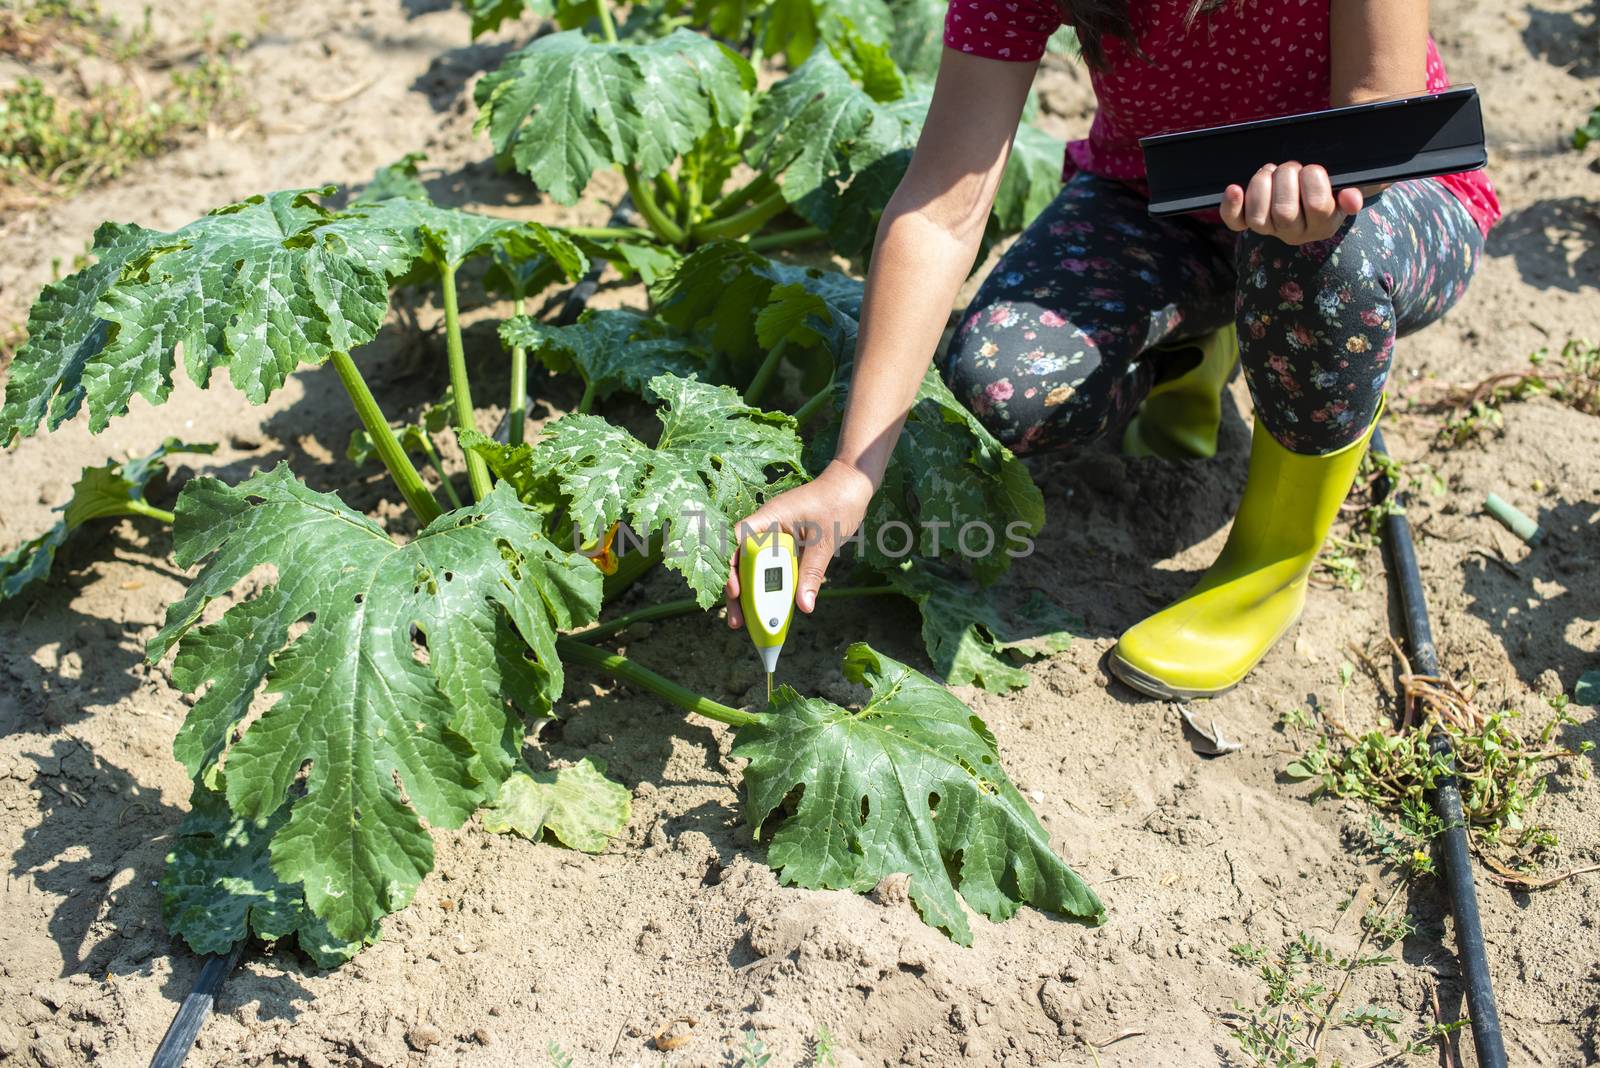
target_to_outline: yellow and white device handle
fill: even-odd
[[[742,543],[739,563],[740,599],[746,626],[771,681],[793,614],[798,573],[794,539],[790,534],[780,531],[767,531],[747,536]]]

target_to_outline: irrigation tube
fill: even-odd
[[[1437,783],[1432,802],[1444,828],[1440,841],[1444,878],[1454,915],[1459,958],[1478,1062],[1481,1068],[1505,1068],[1507,1061],[1499,1016],[1493,992],[1474,881],[1463,807],[1458,782],[1452,775]],[[1440,670],[1409,521],[1404,513],[1405,496],[1384,474],[1376,480],[1374,491],[1380,499],[1393,495],[1399,506],[1385,518],[1385,538],[1399,591],[1411,661],[1420,674],[1436,676]],[[1445,731],[1435,730],[1429,738],[1430,747],[1453,765],[1453,748]],[[1373,452],[1389,456],[1381,431],[1374,431]]]
[[[227,954],[207,956],[191,991],[184,1000],[150,1062],[150,1068],[181,1068],[204,1023],[211,1013],[222,984],[242,956],[246,941],[242,939],[235,943]]]

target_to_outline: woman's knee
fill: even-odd
[[[1006,302],[968,310],[941,366],[943,378],[958,400],[1003,444],[1018,454],[1073,447],[1097,440],[1116,417],[1117,400],[1124,388],[1101,358],[1094,341],[1077,331],[1073,345],[1042,346],[1039,326],[1054,331],[1071,329],[1053,312]]]
[[[1284,446],[1296,452],[1324,453],[1356,440],[1375,415],[1390,368],[1396,334],[1395,311],[1389,282],[1354,241],[1346,246],[1338,239],[1291,247],[1275,239],[1249,234],[1240,236],[1237,320],[1242,360],[1263,426]]]

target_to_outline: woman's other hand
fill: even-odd
[[[1220,213],[1225,224],[1234,231],[1249,230],[1262,235],[1275,237],[1287,244],[1296,245],[1331,238],[1347,218],[1360,211],[1364,201],[1362,191],[1354,187],[1333,191],[1327,170],[1320,166],[1290,162],[1282,164],[1266,164],[1254,175],[1246,189],[1236,184],[1227,187],[1221,200]]]
[[[735,526],[735,550],[726,587],[728,625],[735,630],[744,626],[739,598],[738,557],[746,532],[756,534],[777,527],[795,538],[800,554],[796,603],[803,612],[811,613],[831,557],[843,540],[850,538],[860,527],[875,487],[865,473],[841,460],[832,461],[814,481],[776,496]]]

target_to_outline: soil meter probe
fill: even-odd
[[[1439,780],[1430,801],[1443,825],[1440,841],[1443,874],[1454,915],[1459,959],[1478,1063],[1483,1068],[1505,1068],[1507,1060],[1487,959],[1459,785],[1453,775]],[[1401,605],[1412,662],[1422,675],[1438,675],[1438,661],[1410,525],[1403,510],[1404,498],[1384,473],[1375,482],[1375,496],[1381,500],[1393,494],[1400,507],[1388,511],[1384,541],[1388,547],[1401,598]],[[1444,731],[1435,729],[1429,740],[1431,749],[1453,763],[1453,747]],[[1381,431],[1373,432],[1372,452],[1389,456]]]
[[[741,547],[739,568],[740,600],[746,627],[766,670],[768,703],[771,703],[773,677],[794,610],[798,570],[793,536],[785,532],[770,530],[763,533],[746,536]]]

